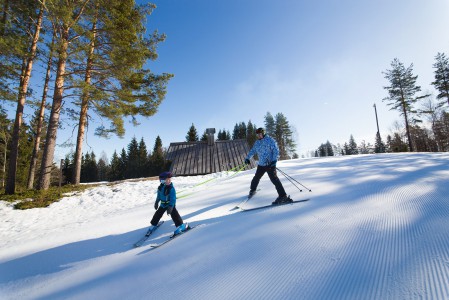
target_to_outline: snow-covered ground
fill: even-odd
[[[173,181],[180,197],[177,206],[184,220],[199,227],[157,249],[151,249],[150,244],[166,240],[175,228],[172,222],[165,214],[166,223],[141,248],[133,248],[133,244],[144,234],[154,211],[153,206],[157,181],[126,182],[111,186],[104,185],[63,199],[47,208],[22,211],[13,210],[10,204],[0,203],[0,299],[320,299],[449,299],[449,153],[408,153],[303,159],[279,162],[278,167],[312,190],[301,192],[279,174],[286,189],[293,199],[312,198],[307,202],[247,212],[231,210],[248,192],[254,169],[231,176],[225,173],[193,177],[176,177]],[[260,183],[261,191],[248,203],[248,207],[269,204],[276,196],[274,187],[265,174]]]

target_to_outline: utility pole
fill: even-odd
[[[381,138],[379,128],[377,112],[376,104],[373,105],[373,106],[375,110],[376,121],[377,127],[376,143],[375,152],[378,153],[385,153],[385,146],[382,141]]]
[[[379,126],[378,122],[377,111],[376,104],[373,105],[373,106],[375,110],[376,121],[377,127],[377,132],[380,136]]]

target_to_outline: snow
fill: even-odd
[[[449,153],[405,153],[302,159],[279,162],[278,167],[312,190],[300,191],[279,174],[288,193],[296,200],[311,198],[308,202],[247,212],[231,210],[249,192],[249,185],[255,169],[235,174],[223,173],[191,177],[175,177],[173,181],[179,196],[177,207],[184,220],[198,227],[159,248],[153,250],[149,245],[166,240],[174,229],[173,222],[164,214],[165,222],[141,248],[133,248],[133,244],[145,233],[152,215],[157,181],[124,182],[116,185],[103,185],[65,198],[47,208],[21,211],[12,209],[12,204],[0,202],[0,299],[320,299],[449,299]],[[252,207],[269,204],[277,195],[266,174],[260,182],[260,192],[246,204]]]

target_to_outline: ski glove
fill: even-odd
[[[269,166],[272,167],[276,167],[277,161],[278,160],[275,160],[271,162]]]
[[[157,200],[156,199],[154,206],[155,210],[157,210],[159,205],[159,201]]]
[[[171,215],[172,211],[173,211],[173,207],[172,206],[168,206],[167,209],[167,215]]]
[[[245,159],[245,161],[244,161],[246,165],[249,165],[250,164],[250,160],[249,159]]]

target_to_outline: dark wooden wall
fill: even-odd
[[[171,143],[165,158],[171,162],[170,171],[175,175],[198,175],[207,174],[229,170],[240,165],[244,165],[244,160],[250,149],[246,139],[238,139],[240,140],[216,141],[212,145],[208,145],[208,142],[189,142]],[[256,166],[255,162],[251,158],[251,164],[246,168],[249,169]]]

